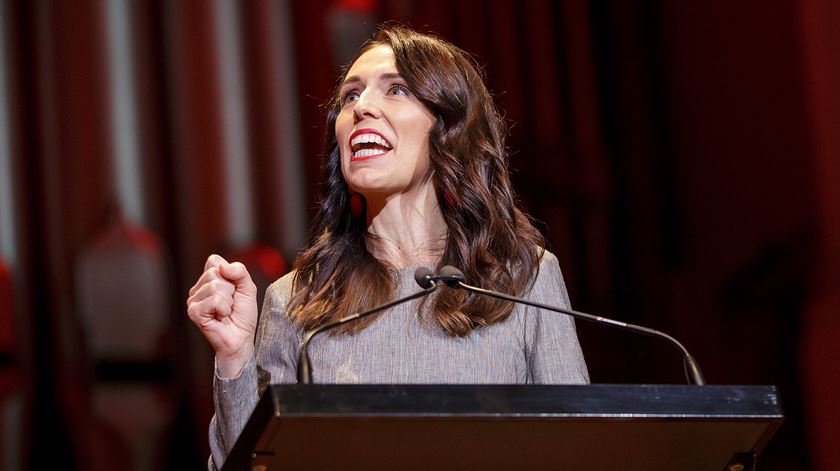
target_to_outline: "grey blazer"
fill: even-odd
[[[310,345],[314,382],[319,383],[405,383],[580,384],[589,382],[588,372],[578,341],[573,319],[567,316],[518,304],[506,320],[474,331],[464,338],[451,338],[419,312],[421,301],[413,301],[391,309],[366,328],[354,335],[323,335],[315,338]],[[252,412],[260,395],[270,383],[295,383],[298,346],[302,337],[302,330],[291,322],[284,312],[291,291],[293,272],[273,283],[267,290],[256,336],[256,351],[236,378],[223,379],[216,374],[214,380],[214,415],[209,428],[210,452],[209,469],[214,470],[223,463]],[[558,262],[554,255],[547,251],[543,255],[535,282],[526,297],[534,301],[568,308],[570,303]],[[394,271],[397,286],[394,298],[404,296],[419,290],[413,277],[415,266]]]

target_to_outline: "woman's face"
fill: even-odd
[[[431,112],[410,92],[404,79],[398,74],[392,49],[387,45],[378,45],[364,53],[353,63],[340,90],[339,98],[341,107],[335,123],[335,131],[340,152],[342,173],[350,188],[369,197],[375,195],[387,197],[394,194],[407,193],[430,181],[429,134],[435,120]]]

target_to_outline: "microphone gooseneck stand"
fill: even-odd
[[[369,316],[391,308],[397,305],[422,297],[429,295],[437,289],[437,285],[434,279],[434,273],[429,269],[425,267],[420,267],[414,272],[415,281],[424,289],[408,296],[371,309],[367,311],[346,316],[336,321],[319,326],[306,332],[300,345],[297,372],[297,378],[298,384],[313,384],[311,362],[308,353],[308,347],[310,342],[316,335],[340,326]]]
[[[538,303],[514,296],[469,285],[465,283],[465,276],[460,270],[451,266],[444,266],[437,275],[431,276],[431,281],[442,281],[450,287],[463,289],[476,294],[489,296],[495,298],[531,306],[568,315],[572,317],[647,335],[663,339],[675,346],[683,353],[685,373],[688,383],[698,385],[705,385],[705,381],[699,366],[694,358],[682,344],[671,336],[663,332],[653,329],[581,312]]]

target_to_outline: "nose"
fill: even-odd
[[[381,115],[381,110],[378,105],[377,98],[374,90],[368,89],[362,92],[354,105],[354,122],[357,123],[366,118],[379,118]]]

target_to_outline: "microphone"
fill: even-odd
[[[319,326],[306,332],[299,348],[299,357],[297,371],[297,380],[299,384],[313,384],[311,362],[308,353],[308,346],[310,342],[316,335],[340,326],[388,309],[400,304],[422,297],[429,295],[437,289],[437,284],[435,280],[433,271],[425,267],[420,267],[415,272],[414,277],[416,282],[423,290],[361,313],[352,314],[344,317],[336,321]]]
[[[421,288],[426,289],[433,287],[435,285],[434,276],[434,272],[430,269],[426,267],[420,267],[415,271],[414,276],[415,280]]]
[[[614,327],[663,339],[667,341],[679,349],[683,353],[686,378],[689,384],[705,385],[705,381],[699,366],[694,358],[681,343],[671,336],[663,332],[646,327],[618,321],[577,311],[551,306],[498,292],[477,287],[466,284],[464,274],[456,268],[451,266],[443,266],[437,275],[430,276],[430,281],[441,281],[451,288],[464,289],[472,293],[523,304],[564,314],[576,318]]]

